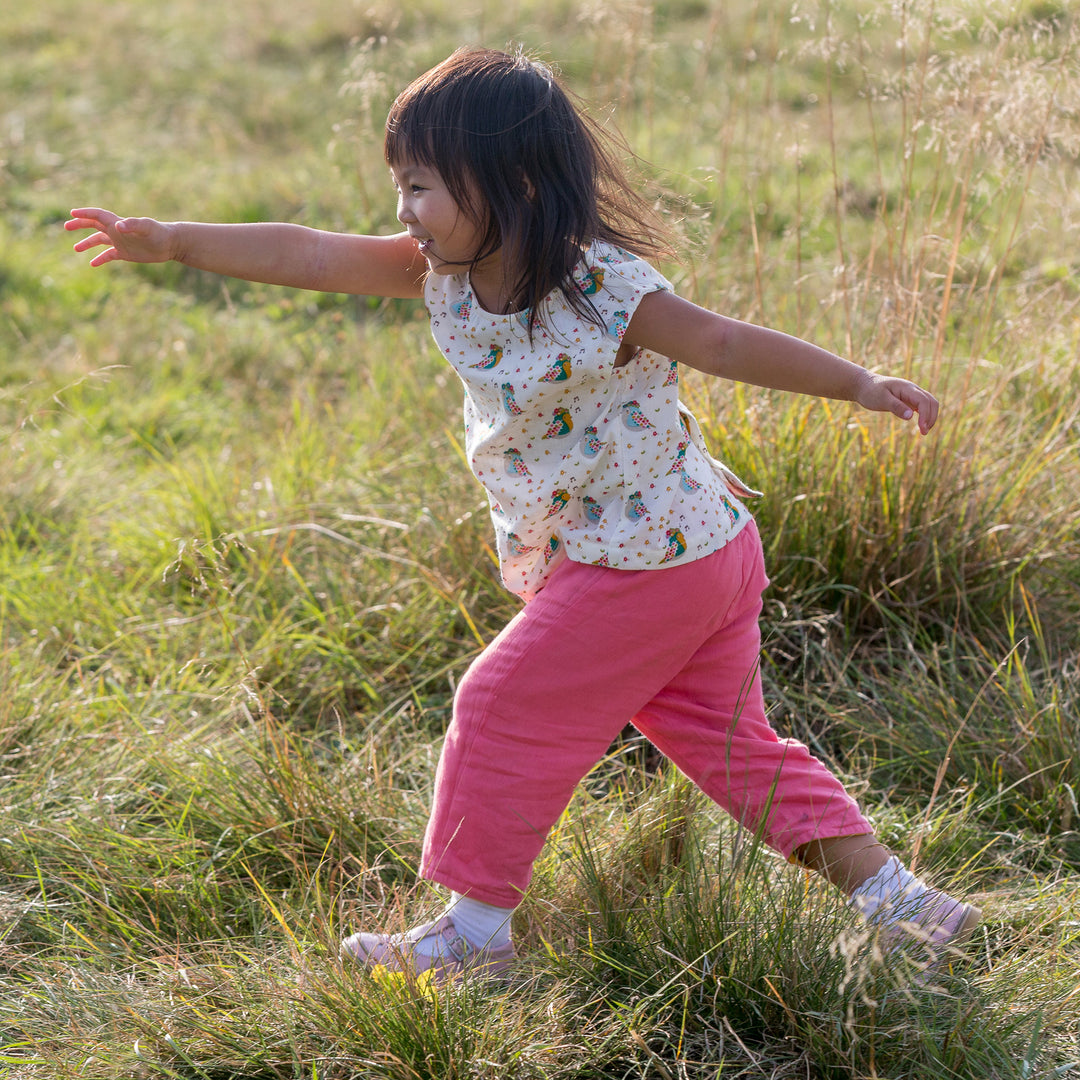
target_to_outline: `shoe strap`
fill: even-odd
[[[427,937],[433,936],[439,940],[433,955],[447,957],[458,963],[463,963],[471,947],[468,941],[456,930],[451,919],[445,916],[431,922],[414,927],[403,935],[403,940],[415,945]]]

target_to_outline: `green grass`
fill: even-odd
[[[0,845],[0,1073],[14,1077],[336,1078],[1061,1077],[1080,1072],[1080,762],[1080,560],[1080,293],[1077,289],[1078,26],[1070,5],[1043,0],[894,4],[619,2],[614,13],[577,3],[354,4],[338,1],[78,5],[47,0],[7,13],[0,29]],[[360,978],[337,961],[336,941],[360,924],[403,928],[436,900],[414,870],[455,680],[516,608],[497,583],[483,496],[460,460],[460,393],[416,306],[228,282],[176,266],[89,270],[59,226],[73,205],[205,220],[284,218],[320,227],[390,231],[395,207],[380,153],[381,120],[396,89],[462,41],[513,40],[560,62],[569,82],[624,130],[687,239],[687,258],[665,269],[688,297],[927,382],[943,400],[942,420],[929,439],[850,407],[687,378],[684,388],[718,453],[767,494],[758,506],[770,567],[764,671],[776,726],[805,740],[853,785],[886,841],[936,881],[975,896],[987,915],[971,956],[927,989],[881,956],[835,894],[752,842],[634,739],[616,743],[550,839],[515,925],[524,963],[510,988],[468,984],[430,997]]]

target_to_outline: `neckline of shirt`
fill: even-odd
[[[483,305],[479,299],[471,280],[471,272],[467,270],[463,274],[454,276],[462,278],[469,303],[470,309],[474,308],[485,315],[495,319],[504,319],[519,320],[523,317],[527,319],[531,313],[532,308],[528,307],[508,312],[494,312]],[[588,265],[587,261],[590,254],[595,248],[598,242],[595,238],[588,246],[582,249],[581,258],[577,266]],[[548,296],[559,290],[557,285]]]

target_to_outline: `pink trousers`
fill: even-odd
[[[425,837],[421,876],[497,907],[516,907],[530,881],[534,861],[580,780],[604,755],[628,720],[736,820],[786,856],[807,841],[874,831],[837,778],[796,740],[779,739],[766,719],[759,675],[761,593],[767,582],[758,532],[752,520],[727,546],[706,558],[658,570],[630,571],[563,562],[541,590],[471,665],[459,686],[436,777],[433,809]]]

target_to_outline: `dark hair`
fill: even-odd
[[[557,287],[578,314],[600,323],[594,308],[571,274],[594,239],[611,242],[641,257],[671,254],[667,231],[649,203],[631,187],[613,151],[626,149],[577,108],[548,66],[522,54],[464,47],[411,83],[394,101],[387,120],[384,153],[391,166],[410,160],[437,171],[460,209],[485,232],[469,269],[502,248],[521,271],[518,281],[510,283],[512,305],[529,312],[529,335],[546,320],[541,301]]]

